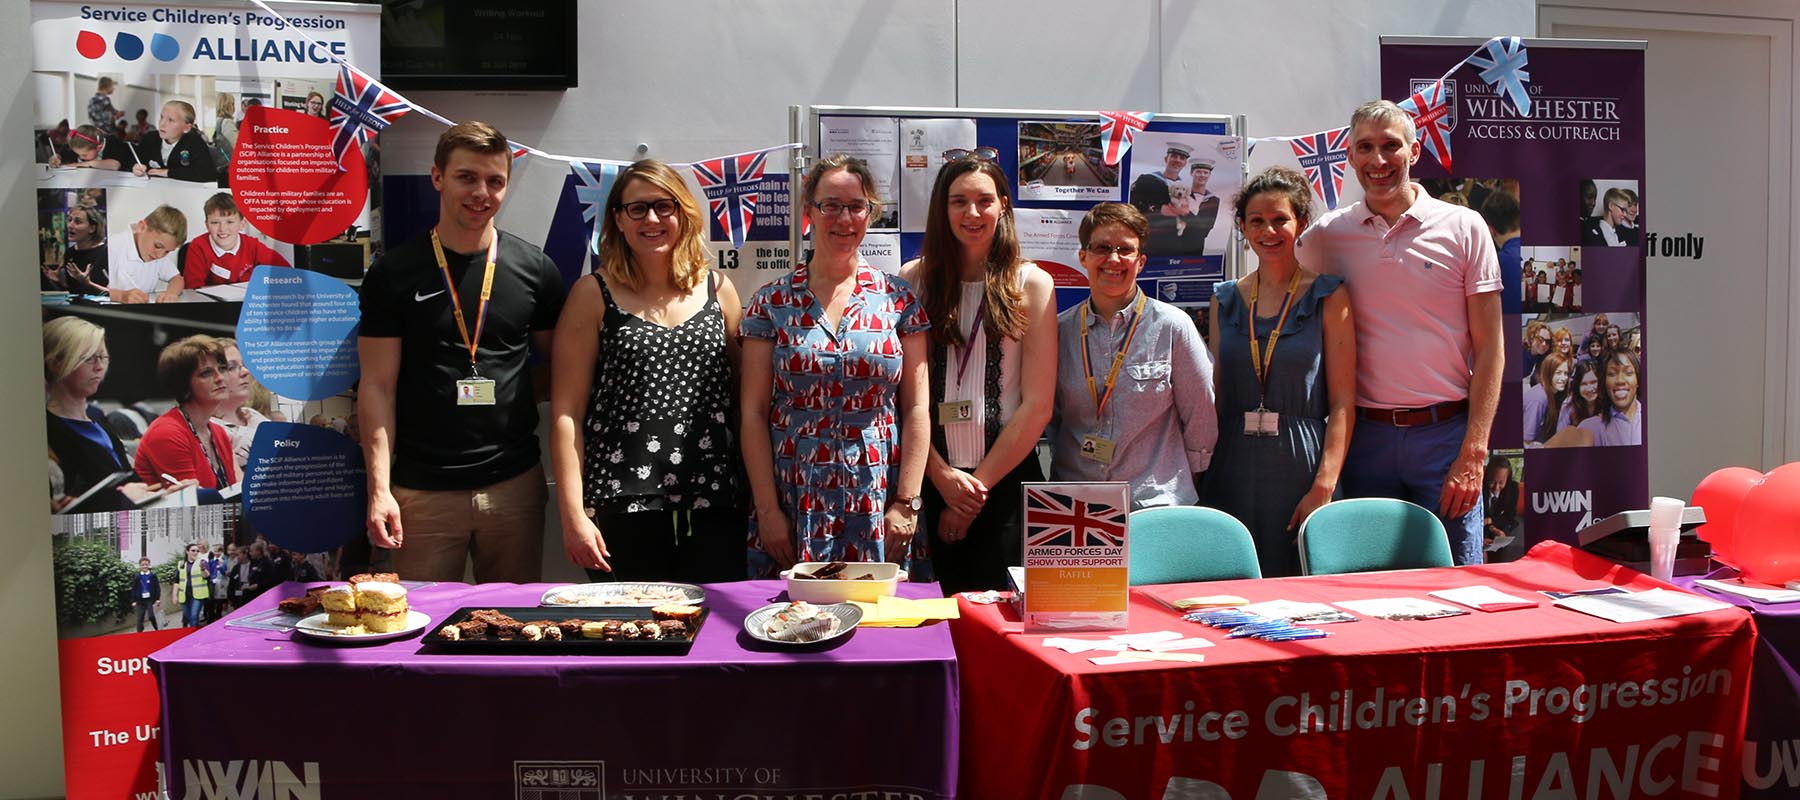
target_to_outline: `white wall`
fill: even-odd
[[[1073,109],[1126,108],[1176,112],[1245,114],[1251,135],[1309,132],[1341,124],[1351,108],[1377,91],[1378,34],[1531,35],[1536,27],[1532,0],[1344,0],[1298,4],[1165,0],[691,0],[656,4],[639,0],[593,0],[581,3],[581,88],[562,93],[418,92],[412,99],[452,119],[486,119],[520,141],[557,153],[626,160],[645,154],[679,162],[787,141],[789,104],[907,105]],[[0,611],[8,636],[0,664],[0,797],[53,796],[61,787],[50,561],[41,464],[28,458],[0,462],[0,502],[21,510],[0,568]],[[0,95],[14,97],[0,125],[0,200],[0,252],[29,253],[35,245],[32,185],[27,170],[32,98],[27,6],[0,3]],[[39,371],[37,300],[22,260],[0,278],[0,334],[19,345],[0,350],[5,374],[28,377]],[[519,172],[502,223],[527,238],[543,235],[564,168],[532,158]],[[41,393],[29,378],[0,383],[0,404],[14,423],[0,427],[0,452],[42,452]],[[392,173],[425,173],[439,125],[415,116],[401,120],[383,139],[385,166]]]

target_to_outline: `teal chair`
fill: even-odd
[[[1335,574],[1451,566],[1453,562],[1445,527],[1434,513],[1418,505],[1403,500],[1383,498],[1357,498],[1331,502],[1317,509],[1303,521],[1299,533],[1299,548],[1303,575]]]
[[[1213,508],[1194,506],[1167,506],[1140,510],[1129,514],[1129,581],[1132,586],[1234,579],[1260,578],[1261,574],[1253,539],[1245,526],[1229,514]]]

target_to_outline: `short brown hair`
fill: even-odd
[[[1091,234],[1102,226],[1110,224],[1119,224],[1128,228],[1138,237],[1140,248],[1148,236],[1148,221],[1141,211],[1132,205],[1114,202],[1103,202],[1096,205],[1089,211],[1080,224],[1078,233],[1080,245],[1084,248],[1090,243]]]
[[[877,191],[877,183],[866,161],[854,156],[840,153],[827,156],[813,163],[806,173],[803,184],[803,202],[810,204],[813,200],[819,184],[825,176],[834,171],[843,170],[855,175],[860,181],[866,201],[870,204],[870,218],[877,217],[881,211]]]
[[[1303,226],[1312,222],[1311,189],[1308,180],[1299,172],[1288,167],[1276,166],[1267,169],[1255,176],[1238,191],[1233,200],[1235,219],[1240,225],[1245,222],[1248,203],[1257,196],[1266,193],[1278,194],[1286,198],[1299,221]]]
[[[144,225],[152,231],[173,236],[178,242],[187,240],[187,221],[183,212],[169,205],[164,204],[157,207],[143,218]]]
[[[203,205],[204,214],[210,216],[215,214],[224,215],[242,215],[229,192],[218,192],[208,198]]]
[[[453,126],[440,135],[434,154],[434,164],[440,172],[446,169],[450,155],[454,150],[463,149],[483,155],[510,154],[510,145],[505,136],[493,126],[481,121],[466,121]],[[507,172],[510,177],[511,158],[507,162]]]
[[[203,334],[194,334],[171,343],[160,352],[157,363],[157,375],[159,384],[178,402],[186,402],[191,398],[189,385],[192,377],[208,359],[218,364],[223,364],[225,349],[218,338]]]

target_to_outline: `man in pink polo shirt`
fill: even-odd
[[[1446,523],[1456,564],[1483,562],[1482,478],[1504,365],[1501,328],[1501,280],[1495,247],[1479,213],[1436,200],[1410,180],[1410,168],[1422,153],[1410,115],[1389,101],[1374,101],[1358,107],[1351,118],[1350,163],[1364,191],[1364,200],[1321,217],[1301,237],[1298,256],[1312,269],[1346,278],[1357,324],[1357,422],[1341,478],[1348,497],[1396,497],[1436,510]]]

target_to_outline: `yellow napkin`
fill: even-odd
[[[955,598],[942,598],[912,599],[890,596],[881,596],[875,604],[852,601],[863,611],[863,619],[858,625],[864,627],[915,627],[932,620],[954,619],[960,616]]]

